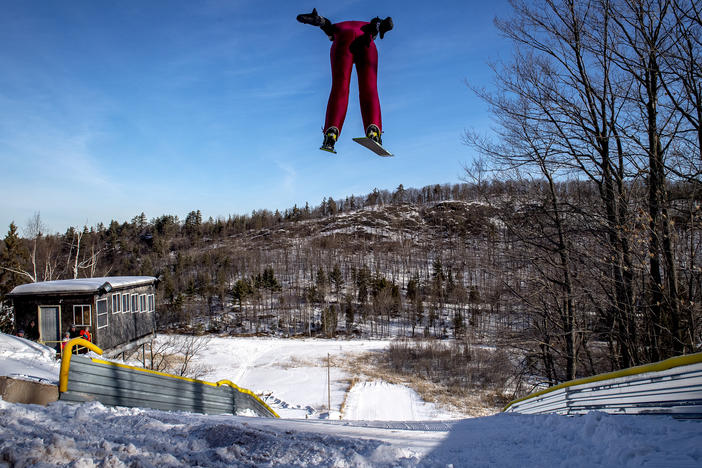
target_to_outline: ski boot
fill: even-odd
[[[323,143],[320,149],[329,152],[336,154],[334,146],[338,138],[339,132],[336,127],[330,127],[325,133]]]
[[[366,137],[374,141],[379,145],[382,146],[382,143],[381,132],[379,129],[375,124],[370,124],[366,130]]]
[[[379,26],[379,34],[381,39],[383,39],[385,34],[389,31],[393,29],[394,25],[393,21],[391,17],[388,17],[381,21],[381,22]]]
[[[321,26],[323,22],[323,18],[317,12],[315,7],[312,12],[307,14],[303,14],[297,15],[297,21],[305,24],[309,24],[313,26]]]
[[[301,14],[297,16],[297,21],[302,23],[320,27],[328,36],[333,41],[335,29],[333,25],[330,20],[319,15],[315,7],[312,12],[307,14]]]
[[[385,34],[389,31],[393,29],[394,25],[391,17],[388,17],[382,20],[378,17],[374,17],[369,23],[369,24],[362,27],[363,31],[371,34],[374,39],[379,34],[381,39],[383,39]]]

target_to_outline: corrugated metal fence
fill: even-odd
[[[59,388],[61,400],[80,402],[89,401],[99,401],[105,405],[149,408],[173,411],[184,411],[211,414],[234,414],[251,413],[261,417],[279,417],[273,410],[249,390],[243,389],[226,380],[215,383],[177,376],[98,359],[92,359],[71,354],[72,347],[78,345],[85,346],[101,355],[101,350],[85,340],[75,339],[66,344],[61,367]]]
[[[641,366],[564,383],[511,402],[502,411],[535,414],[555,413],[560,414],[583,414],[594,410],[614,414],[671,414],[698,418],[702,417],[702,353],[683,356],[648,365]]]

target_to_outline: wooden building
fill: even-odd
[[[52,347],[58,347],[64,333],[74,324],[78,330],[89,327],[93,342],[102,349],[107,350],[125,346],[153,333],[155,329],[155,288],[158,281],[156,277],[144,276],[117,276],[111,277],[89,278],[41,282],[26,284],[15,287],[9,295],[14,305],[16,330],[24,327],[34,319],[38,325],[40,335],[39,340]]]

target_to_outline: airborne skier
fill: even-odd
[[[320,27],[332,41],[330,55],[332,75],[332,86],[327,107],[324,128],[324,139],[321,149],[335,154],[334,146],[339,137],[348,107],[350,79],[353,66],[355,63],[359,84],[359,97],[366,138],[353,139],[380,155],[388,156],[392,155],[382,148],[382,123],[380,105],[377,88],[378,53],[374,41],[377,34],[382,39],[393,27],[392,17],[388,17],[383,20],[375,16],[370,22],[358,21],[346,21],[333,24],[327,18],[320,16],[314,8],[311,13],[298,15],[297,20],[302,23]]]

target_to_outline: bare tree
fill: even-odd
[[[675,30],[668,25],[675,20],[671,0],[622,0],[609,3],[608,8],[617,26],[615,36],[625,45],[618,51],[616,63],[632,80],[634,92],[630,96],[629,122],[626,129],[632,149],[639,148],[646,177],[647,193],[649,276],[648,287],[652,297],[648,306],[651,326],[648,330],[653,360],[683,353],[681,313],[673,234],[669,212],[667,157],[674,142],[678,139],[681,115],[668,109],[675,106],[665,105],[664,79],[663,68],[666,62],[664,58],[677,38],[670,34]]]
[[[194,360],[208,345],[210,338],[206,336],[189,335],[185,336],[177,335],[160,336],[153,345],[152,353],[153,359],[148,366],[154,370],[170,373],[176,375],[194,378],[198,378],[205,374],[208,369],[201,365],[194,365]]]

